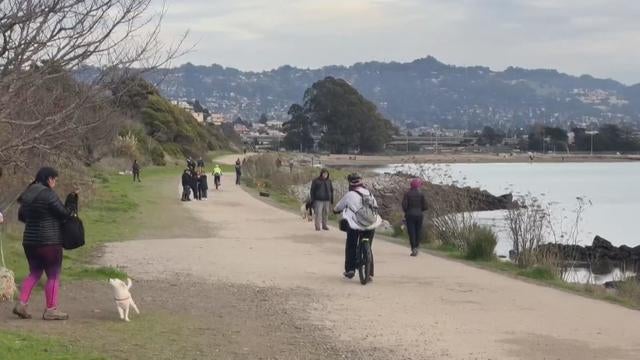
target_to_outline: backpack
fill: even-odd
[[[377,223],[378,219],[378,210],[373,197],[370,193],[366,195],[359,192],[360,191],[352,190],[356,193],[361,197],[362,201],[362,206],[355,213],[355,220],[357,224],[366,229],[370,228]]]

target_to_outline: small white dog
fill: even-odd
[[[114,299],[121,319],[126,320],[124,321],[129,322],[129,310],[132,306],[137,314],[140,314],[139,310],[134,301],[129,290],[132,285],[131,279],[127,279],[126,285],[122,280],[118,279],[109,279],[109,283],[112,285],[114,292]]]

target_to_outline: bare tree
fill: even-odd
[[[178,56],[183,37],[176,45],[164,47],[158,39],[163,14],[149,14],[151,0],[0,0],[0,167],[10,165],[23,166],[34,153],[58,156],[78,155],[79,149],[91,152],[92,134],[104,136],[108,131],[90,131],[104,124],[110,111],[105,104],[113,101],[110,84],[130,75],[133,68],[140,72],[156,69]],[[77,73],[82,74],[82,82],[76,81]]]

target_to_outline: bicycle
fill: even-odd
[[[358,242],[356,247],[357,261],[357,269],[361,285],[365,285],[372,280],[371,279],[374,273],[374,260],[371,245],[373,237],[373,231],[359,231]]]

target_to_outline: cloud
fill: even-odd
[[[587,73],[602,77],[612,77],[627,83],[640,82],[640,69],[635,68],[640,58],[640,28],[636,25],[640,14],[640,1],[633,0],[348,0],[183,0],[168,5],[164,28],[167,38],[190,28],[192,41],[197,43],[196,50],[182,60],[202,64],[218,63],[243,69],[258,70],[268,69],[287,64],[304,67],[316,67],[332,64],[351,64],[359,61],[378,60],[410,61],[416,58],[432,55],[446,62],[461,65],[484,65],[499,69],[512,65],[537,68],[557,68],[562,71],[576,74]]]

